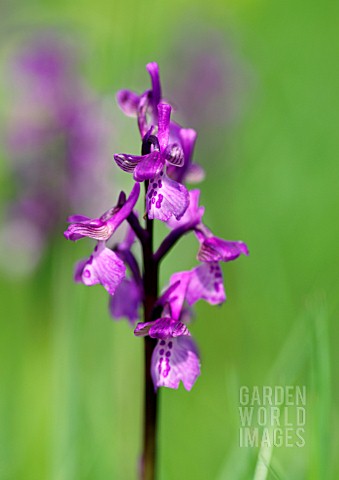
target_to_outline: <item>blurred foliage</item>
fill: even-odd
[[[271,479],[338,479],[339,467],[337,455],[339,426],[337,368],[339,362],[337,312],[338,275],[334,263],[338,233],[338,115],[338,5],[334,2],[249,0],[198,4],[192,0],[166,2],[105,0],[75,2],[31,0],[27,2],[3,2],[1,64],[3,69],[12,50],[25,41],[25,34],[49,27],[78,40],[87,61],[83,74],[99,94],[112,95],[111,107],[116,122],[128,128],[116,141],[115,151],[130,151],[138,145],[136,125],[117,111],[112,94],[119,88],[141,89],[148,81],[143,65],[156,59],[163,71],[162,79],[165,93],[170,72],[180,76],[173,47],[176,37],[184,44],[191,41],[190,31],[203,35],[215,30],[241,66],[245,86],[236,97],[240,111],[233,123],[215,127],[215,132],[199,132],[195,159],[206,166],[208,176],[202,187],[202,204],[206,206],[206,221],[217,235],[248,242],[251,256],[223,266],[228,301],[220,309],[199,303],[192,331],[202,351],[202,375],[191,392],[161,390],[159,479],[244,480],[253,479],[259,451],[238,447],[238,386],[289,383],[308,386],[306,447],[274,449],[266,478]],[[101,287],[91,289],[72,283],[73,263],[90,250],[90,246],[63,242],[61,231],[34,276],[24,279],[1,278],[0,397],[0,479],[9,480],[135,479],[141,437],[142,367],[142,342],[133,336],[126,322],[112,324],[107,311],[107,296]],[[195,262],[195,239],[187,237],[163,264],[162,286],[174,269],[190,268]],[[1,165],[1,200],[5,200],[10,189],[8,171]],[[1,91],[2,105],[6,105],[6,93]]]

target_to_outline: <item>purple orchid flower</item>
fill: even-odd
[[[77,215],[69,217],[68,221],[70,224],[64,234],[65,237],[70,240],[75,241],[85,237],[89,237],[100,241],[104,241],[108,240],[119,226],[129,215],[132,211],[138,199],[140,191],[140,185],[135,183],[129,197],[125,203],[121,206],[119,204],[106,212],[100,218],[91,219],[87,217]]]
[[[171,106],[167,104],[161,103],[157,106],[158,112],[158,129],[157,136],[152,135],[153,126],[144,137],[144,143],[150,142],[153,146],[153,150],[148,154],[140,156],[136,156],[125,154],[115,154],[114,158],[117,164],[122,170],[133,174],[134,180],[138,182],[149,181],[147,193],[146,210],[147,208],[148,218],[166,221],[172,216],[179,220],[184,214],[189,204],[189,195],[185,186],[168,177],[166,173],[166,167],[169,165],[183,166],[184,160],[183,152],[179,144],[175,143],[169,143],[169,131],[171,110]]]
[[[200,363],[198,351],[195,343],[191,337],[186,325],[177,319],[166,316],[151,322],[139,323],[134,332],[136,336],[144,336],[148,335],[152,338],[158,339],[157,344],[153,351],[151,363],[151,373],[155,390],[161,386],[177,389],[182,380],[185,389],[190,391],[200,373]]]

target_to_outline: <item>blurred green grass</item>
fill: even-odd
[[[338,390],[337,379],[338,351],[336,246],[338,235],[338,93],[338,5],[331,2],[278,2],[258,1],[200,4],[191,1],[166,3],[126,1],[43,2],[30,0],[18,8],[7,7],[2,30],[5,48],[23,29],[51,25],[74,31],[90,54],[84,73],[98,91],[109,94],[122,87],[141,88],[147,81],[143,65],[151,59],[168,66],[171,39],[189,22],[216,28],[227,38],[232,37],[238,55],[248,67],[250,84],[240,121],[228,132],[216,132],[219,149],[201,131],[195,159],[204,162],[209,176],[202,186],[202,202],[206,207],[207,223],[218,235],[247,241],[252,255],[223,267],[228,300],[220,309],[199,303],[196,310],[197,322],[191,327],[202,353],[202,375],[192,392],[161,390],[160,453],[160,480],[191,479],[245,480],[254,478],[259,451],[238,448],[238,385],[266,385],[274,364],[278,366],[270,382],[278,384],[284,379],[308,386],[306,446],[302,449],[274,449],[267,479],[338,479]],[[135,479],[141,436],[142,367],[142,346],[125,323],[112,324],[108,317],[105,292],[98,288],[89,289],[72,283],[73,264],[87,248],[65,243],[60,234],[39,271],[28,281],[1,280],[2,315],[0,345],[1,392],[0,399],[0,479],[8,480]],[[162,284],[175,269],[191,268],[195,261],[195,239],[185,239],[163,264]],[[117,139],[116,151],[125,150],[127,139]],[[200,158],[199,145],[205,156],[210,148],[214,158]],[[318,295],[325,297],[326,308],[314,300]],[[6,172],[2,170],[1,184],[6,188]]]

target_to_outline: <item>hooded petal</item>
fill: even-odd
[[[184,214],[189,204],[189,195],[186,187],[168,177],[163,170],[155,178],[150,180],[146,198],[147,204],[147,211],[149,219],[158,219],[166,222],[172,215],[179,220]]]
[[[89,237],[101,241],[105,241],[109,239],[121,223],[126,219],[133,209],[138,199],[140,191],[140,185],[136,182],[126,202],[120,207],[115,207],[101,217],[96,219],[87,219],[80,222],[71,223],[63,235],[68,239],[74,241],[78,240],[84,237]]]
[[[119,319],[124,317],[128,319],[132,324],[139,319],[139,310],[141,305],[142,299],[142,290],[132,278],[130,279],[124,278],[118,286],[113,297],[111,295],[109,305],[111,316],[115,319]]]
[[[140,96],[135,93],[135,92],[128,90],[119,90],[116,96],[117,102],[122,111],[128,116],[135,117],[137,116],[137,112],[140,99]]]
[[[138,323],[138,324],[134,332],[136,336],[144,336],[148,335],[152,338],[164,339],[176,337],[184,335],[190,335],[190,334],[186,326],[181,322],[172,318],[168,317],[164,317],[156,320],[152,322],[148,322]]]
[[[109,294],[113,295],[116,289],[125,276],[126,267],[121,259],[111,250],[105,247],[104,242],[99,242],[90,258],[84,266],[81,277],[84,284],[88,286],[99,284],[103,285]]]
[[[200,373],[200,362],[197,348],[192,338],[187,336],[180,336],[176,338],[158,341],[153,353],[151,363],[151,373],[155,389],[161,386],[177,389],[181,380],[186,390],[190,391]]]
[[[197,257],[199,261],[208,262],[222,261],[226,262],[234,260],[242,254],[248,256],[249,252],[247,246],[244,242],[238,241],[235,242],[231,241],[227,241],[217,237],[212,236],[204,239],[201,244],[199,252]]]

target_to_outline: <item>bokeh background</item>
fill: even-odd
[[[160,480],[339,479],[338,444],[339,431],[338,350],[338,183],[339,167],[338,34],[339,6],[335,2],[246,0],[224,2],[105,0],[75,2],[31,0],[2,2],[0,59],[1,71],[1,141],[0,185],[1,191],[0,478],[4,480],[81,480],[134,479],[140,450],[142,394],[142,340],[134,338],[126,321],[115,322],[109,317],[105,289],[73,284],[73,262],[89,253],[89,243],[72,244],[63,240],[64,219],[70,213],[97,214],[114,203],[119,188],[130,188],[130,177],[120,174],[112,161],[112,152],[137,151],[139,142],[135,121],[124,117],[116,105],[114,95],[120,87],[142,91],[150,84],[144,66],[148,61],[158,61],[165,95],[177,108],[177,119],[199,131],[194,160],[204,165],[208,175],[202,186],[202,203],[206,208],[206,223],[219,236],[247,241],[251,256],[223,266],[228,301],[220,308],[198,303],[192,331],[201,349],[202,374],[191,392],[162,389],[160,402],[159,473]],[[239,387],[243,385],[307,385],[306,447],[274,448],[263,472],[257,466],[262,450],[239,447]],[[162,286],[174,270],[188,269],[195,265],[196,239],[186,237],[162,265]],[[44,77],[45,57],[52,75]]]

